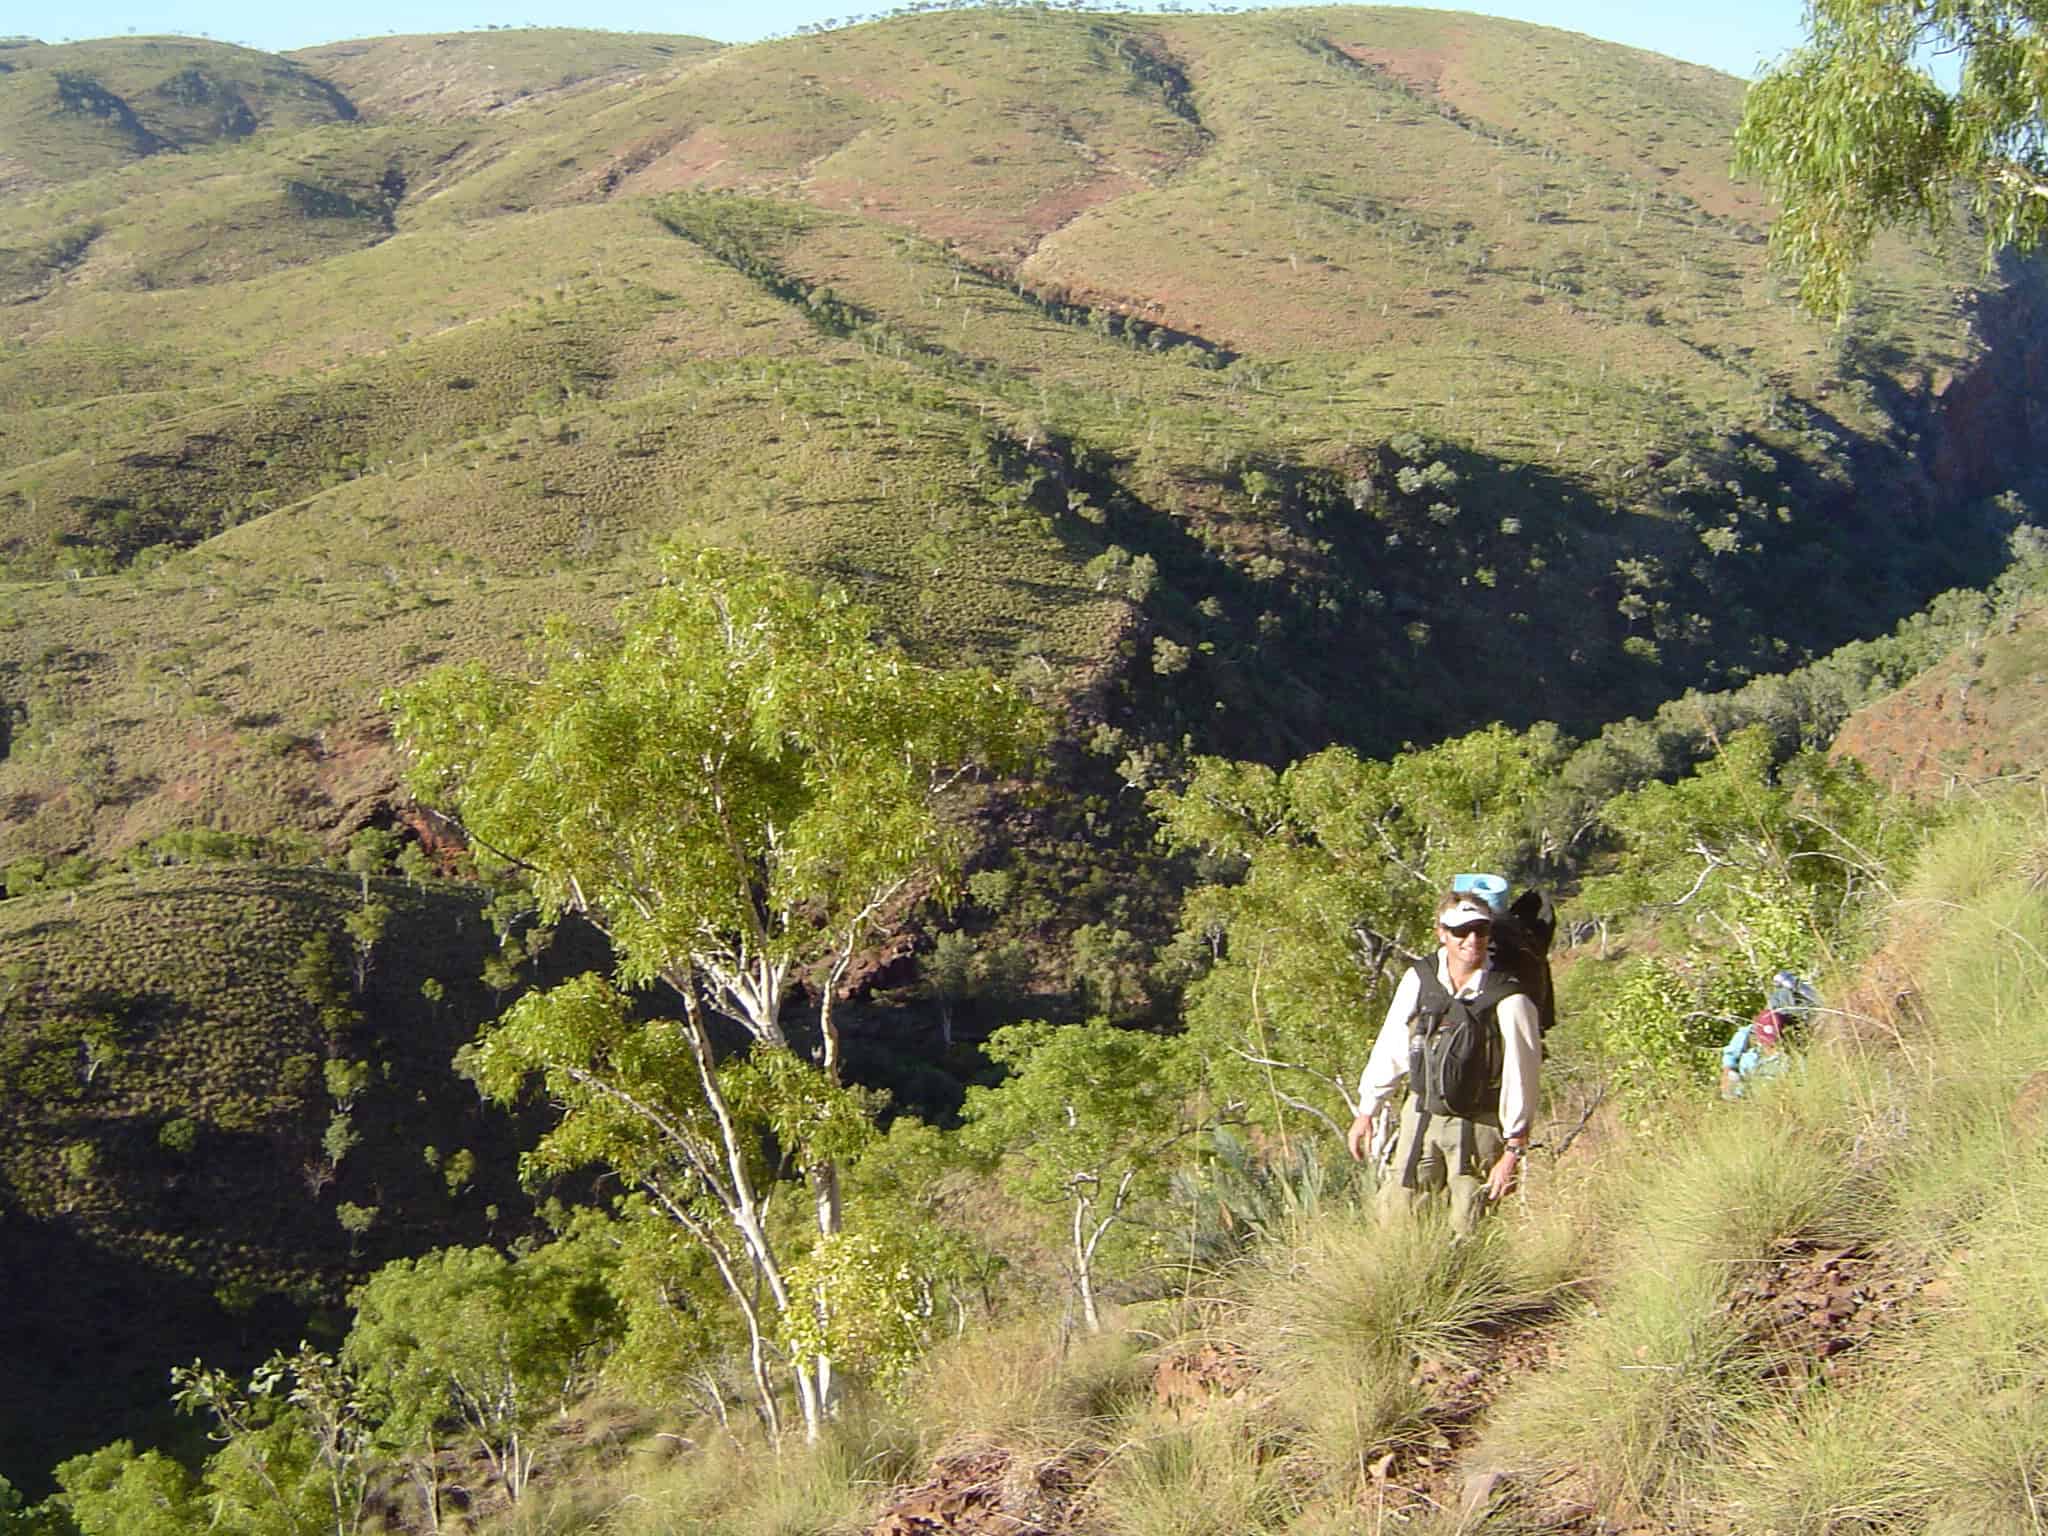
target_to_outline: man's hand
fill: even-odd
[[[1492,1169],[1487,1184],[1487,1195],[1490,1202],[1498,1202],[1504,1199],[1513,1189],[1518,1179],[1522,1152],[1517,1148],[1511,1145],[1506,1147]]]
[[[1351,1124],[1347,1136],[1347,1146],[1353,1159],[1361,1162],[1366,1158],[1368,1144],[1376,1141],[1374,1116],[1360,1112]]]

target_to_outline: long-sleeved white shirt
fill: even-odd
[[[1527,1136],[1536,1101],[1542,1056],[1539,1019],[1535,1003],[1524,994],[1516,994],[1501,1000],[1494,1013],[1503,1040],[1502,1075],[1498,1114],[1503,1133],[1508,1137]],[[1359,1089],[1360,1114],[1375,1115],[1391,1099],[1407,1076],[1409,1061],[1409,1027],[1420,998],[1420,981],[1411,967],[1402,975],[1361,1077]],[[1483,967],[1455,995],[1468,998],[1479,994],[1491,973]],[[1452,991],[1444,953],[1440,949],[1436,957],[1437,978],[1447,991]]]

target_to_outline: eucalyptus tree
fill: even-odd
[[[1059,1026],[1028,1020],[996,1030],[984,1049],[1008,1072],[998,1087],[971,1086],[964,1109],[968,1144],[993,1162],[1009,1187],[1027,1198],[1060,1206],[1066,1214],[1068,1261],[1087,1330],[1101,1332],[1096,1269],[1104,1241],[1131,1213],[1133,1200],[1162,1189],[1171,1168],[1166,1154],[1171,1144],[1190,1131],[1188,1053],[1184,1039],[1122,1029],[1099,1017],[1083,1025]]]
[[[807,1302],[790,1291],[769,1210],[776,1170],[759,1153],[764,1131],[808,1182],[820,1234],[841,1230],[839,1168],[867,1112],[845,1085],[834,1001],[864,943],[921,891],[952,879],[969,834],[947,805],[976,773],[1019,765],[1043,731],[1029,704],[986,672],[920,666],[881,635],[877,619],[840,592],[727,551],[668,552],[660,585],[625,604],[613,640],[547,625],[535,671],[514,674],[476,664],[439,671],[395,697],[396,738],[410,757],[413,793],[450,813],[482,857],[521,870],[546,922],[577,913],[609,935],[617,970],[523,998],[474,1050],[480,1084],[504,1098],[538,1078],[564,1112],[541,1160],[613,1165],[712,1254],[731,1299],[746,1315],[765,1413],[776,1414],[767,1371],[777,1316]],[[830,1403],[830,1362],[790,1363],[808,1435]],[[800,1055],[786,1019],[799,986],[816,996],[812,1059]],[[719,1061],[710,1028],[713,1014],[734,1023],[752,1043],[746,1059]],[[660,988],[680,1006],[680,1021],[648,1021],[631,995]]]
[[[537,1448],[530,1432],[542,1417],[563,1407],[585,1377],[591,1358],[615,1329],[615,1303],[600,1274],[566,1243],[556,1243],[514,1262],[493,1250],[453,1248],[386,1265],[350,1296],[357,1315],[341,1353],[375,1412],[380,1437],[420,1486],[431,1528],[440,1529],[435,1463],[442,1426],[453,1423],[475,1445],[512,1500],[521,1497],[530,1476]]]
[[[2048,8],[2038,0],[1816,0],[1807,11],[1808,41],[1750,88],[1736,140],[1737,168],[1761,175],[1786,206],[1770,237],[1774,253],[1798,275],[1802,300],[1815,312],[1838,316],[1847,308],[1850,277],[1880,230],[1901,224],[1946,229],[1965,205],[1985,242],[1987,259],[2004,245],[2032,250],[2048,231],[2048,124],[2042,82],[2048,75]],[[1950,61],[1948,85],[1931,68],[1937,59]]]

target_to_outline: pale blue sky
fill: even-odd
[[[728,42],[752,41],[826,18],[873,14],[891,9],[895,0],[849,0],[839,8],[813,0],[757,0],[750,4],[707,3],[703,0],[437,0],[365,0],[352,4],[280,4],[273,0],[74,0],[46,11],[32,11],[10,2],[0,14],[0,33],[26,33],[50,41],[134,33],[201,33],[273,52],[367,35],[467,30],[492,24],[589,26],[624,31],[688,33]],[[1799,0],[1729,0],[1721,5],[1672,5],[1638,0],[1492,0],[1468,8],[1571,30],[1708,65],[1744,78],[1800,41],[1803,11]],[[1187,0],[1186,10],[1201,11],[1204,0]]]

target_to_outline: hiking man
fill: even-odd
[[[1405,1079],[1410,1087],[1391,1164],[1379,1195],[1380,1220],[1386,1225],[1416,1212],[1429,1194],[1448,1189],[1452,1229],[1470,1236],[1489,1202],[1502,1200],[1516,1182],[1535,1106],[1542,1054],[1538,1007],[1514,975],[1488,962],[1495,912],[1477,895],[1454,891],[1438,901],[1436,933],[1440,946],[1432,960],[1418,960],[1399,982],[1361,1078],[1358,1111],[1346,1141],[1354,1159],[1380,1155],[1387,1134],[1379,1118]]]
[[[1786,1019],[1784,1013],[1774,1008],[1769,1008],[1757,1014],[1750,1024],[1739,1027],[1722,1052],[1721,1097],[1725,1100],[1739,1099],[1745,1095],[1745,1085],[1753,1081],[1762,1081],[1781,1075],[1789,1062],[1783,1050],[1782,1038]]]

